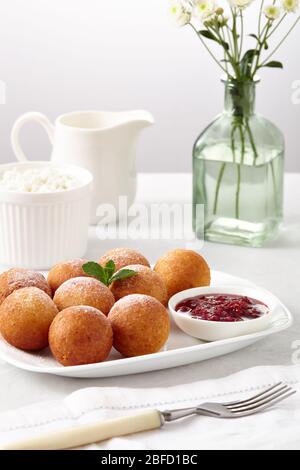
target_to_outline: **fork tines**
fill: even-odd
[[[228,403],[224,405],[230,412],[236,416],[243,416],[252,414],[263,410],[278,403],[295,394],[297,392],[290,386],[280,382],[265,390],[257,395],[242,401]]]

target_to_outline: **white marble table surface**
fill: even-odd
[[[276,336],[270,337],[255,345],[239,352],[205,362],[175,369],[132,376],[93,380],[73,379],[29,373],[0,362],[0,411],[16,408],[39,401],[63,398],[68,394],[81,388],[98,386],[143,387],[153,387],[168,386],[225,376],[244,369],[260,365],[292,365],[293,343],[300,339],[300,174],[288,174],[286,178],[285,195],[285,221],[279,238],[261,249],[253,249],[219,244],[205,243],[202,252],[214,269],[246,278],[274,292],[288,307],[294,315],[295,323],[291,329]],[[149,175],[140,175],[139,181],[138,202],[191,202],[191,175],[185,174],[172,175],[168,174]],[[170,247],[168,241],[156,241],[138,240],[128,242],[128,246],[134,246],[143,252],[154,262],[158,256]],[[91,259],[97,259],[110,247],[127,244],[116,241],[101,241],[95,237],[94,229],[91,229],[89,246],[87,257]]]

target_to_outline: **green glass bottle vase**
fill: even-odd
[[[193,184],[194,228],[199,238],[204,235],[205,240],[248,246],[260,247],[268,240],[276,237],[283,215],[283,195],[284,153],[285,149],[284,138],[280,130],[268,120],[255,112],[255,96],[257,82],[251,81],[245,82],[225,81],[225,110],[204,131],[196,141],[193,153]],[[200,217],[199,205],[204,205],[205,219],[203,227],[203,217]]]

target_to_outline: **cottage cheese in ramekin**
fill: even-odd
[[[36,193],[50,193],[70,190],[80,186],[80,181],[76,176],[69,174],[61,169],[53,167],[30,168],[23,171],[15,167],[4,172],[0,177],[0,189],[17,192]]]
[[[26,162],[0,165],[0,265],[12,267],[17,267],[21,266],[28,269],[47,270],[61,260],[83,257],[87,248],[90,211],[90,204],[93,176],[89,171],[76,166],[47,162]]]

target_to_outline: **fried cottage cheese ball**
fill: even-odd
[[[58,288],[53,299],[55,303],[60,311],[72,306],[86,306],[93,307],[108,315],[115,302],[114,296],[113,295],[109,288],[99,281],[93,278],[83,277],[77,277],[67,281]]]
[[[211,278],[210,269],[207,263],[203,257],[197,253],[191,250],[177,249],[169,252],[159,259],[153,270],[161,276],[165,283],[168,293],[168,298],[170,298],[177,293],[192,288],[206,286],[210,286]]]
[[[125,267],[138,273],[135,276],[113,282],[111,286],[111,290],[116,300],[116,301],[126,296],[133,294],[142,294],[151,296],[155,298],[165,305],[167,304],[168,298],[167,289],[161,276],[148,267],[140,265],[130,265]]]
[[[8,343],[22,350],[31,351],[45,349],[48,345],[48,334],[50,326],[52,322],[58,313],[58,309],[50,297],[43,291],[35,287],[28,287],[16,290],[4,300],[0,307],[0,332]]]
[[[116,350],[126,357],[131,357],[151,354],[160,351],[167,341],[170,333],[170,322],[167,309],[156,299],[150,296],[134,294],[123,298],[116,303],[109,314],[108,318],[111,322],[113,330],[114,341],[113,343]]]
[[[104,267],[110,260],[113,260],[116,266],[116,272],[123,268],[129,265],[142,265],[150,267],[150,263],[142,254],[135,250],[127,248],[118,248],[112,250],[108,252],[99,260],[99,264]]]
[[[52,290],[53,295],[59,287],[65,282],[70,279],[78,277],[89,277],[83,272],[82,266],[88,262],[87,260],[78,258],[76,259],[65,261],[57,264],[49,271],[47,280]]]
[[[14,268],[5,272],[0,275],[0,304],[11,294],[16,290],[27,287],[35,287],[40,289],[45,292],[48,296],[52,297],[51,289],[43,275],[37,272],[24,269],[20,268]]]
[[[57,315],[51,326],[49,333],[49,343],[52,353],[58,362],[65,366],[73,366],[96,363],[106,360],[112,348],[113,338],[113,334],[111,324],[105,315],[100,311],[94,308],[86,306],[76,306],[65,309]]]

